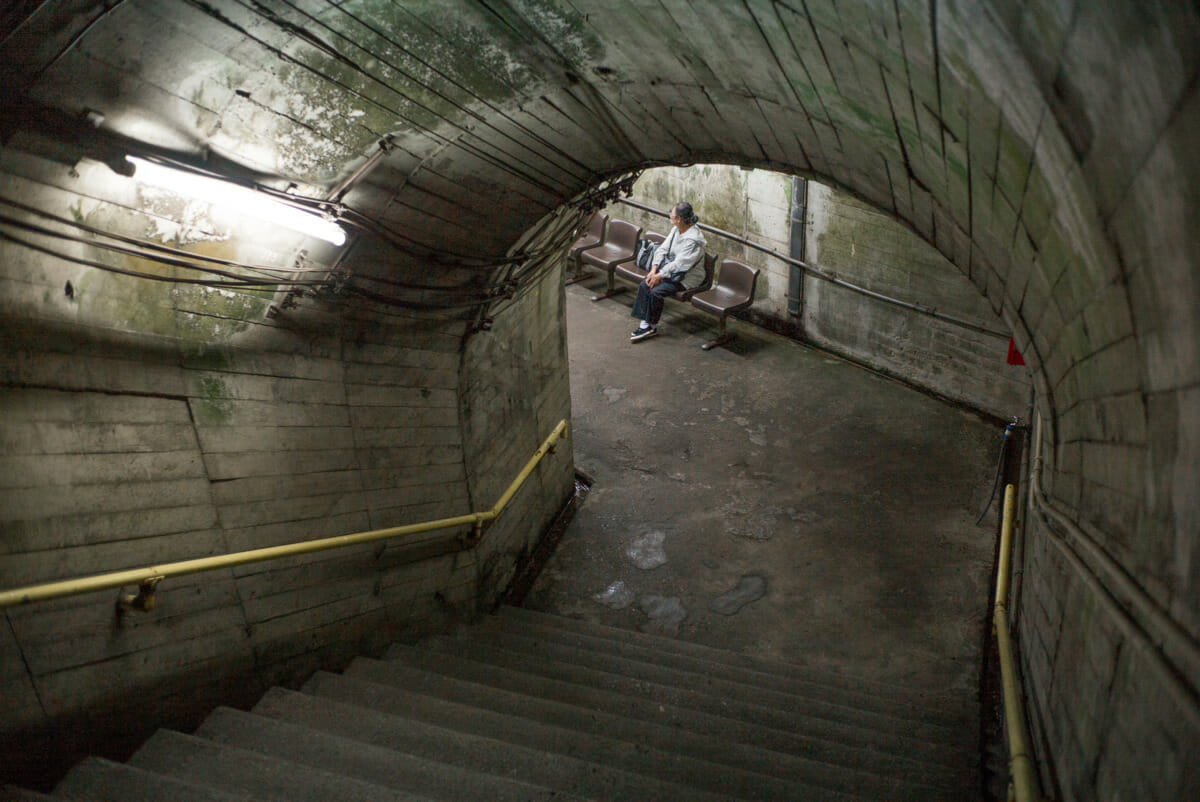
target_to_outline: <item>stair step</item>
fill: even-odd
[[[714,664],[735,670],[750,671],[756,685],[768,682],[797,683],[799,687],[812,686],[826,694],[846,694],[845,698],[872,708],[882,699],[896,708],[896,716],[910,716],[925,723],[952,726],[974,723],[972,700],[964,700],[960,694],[921,692],[906,686],[849,675],[799,662],[781,662],[683,640],[639,632],[635,629],[625,629],[505,604],[483,622],[534,632],[547,630],[584,635],[619,644],[611,647],[618,651],[621,644],[649,649],[667,662],[673,658],[695,659],[704,664]]]
[[[682,686],[677,686],[593,669],[567,661],[550,659],[491,643],[447,636],[429,638],[421,644],[423,651],[437,652],[590,688],[603,689],[619,694],[627,699],[640,698],[649,703],[687,709],[773,731],[781,736],[815,738],[835,744],[872,750],[884,754],[902,754],[909,760],[934,766],[957,767],[967,758],[966,748],[959,755],[944,746],[906,738],[903,732],[883,731],[842,722],[808,718],[803,720],[783,710],[744,702],[737,698]]]
[[[978,728],[972,711],[978,700],[945,694],[917,694],[909,688],[860,679],[829,671],[819,671],[803,664],[773,662],[711,647],[506,605],[482,621],[479,628],[551,636],[565,645],[652,663],[666,667],[701,672],[708,676],[806,697],[822,699],[849,707],[872,711],[956,732],[965,727]]]
[[[191,735],[160,729],[125,765],[90,757],[72,769],[51,795],[0,786],[0,798],[23,802],[46,799],[243,801],[248,800],[486,800],[498,802],[570,802],[587,799],[642,799],[699,801],[801,799],[816,802],[960,802],[980,799],[973,700],[907,689],[794,664],[769,661],[682,641],[509,607],[457,636],[435,636],[415,646],[392,645],[385,660],[355,659],[342,675],[317,672],[299,692],[274,687],[249,713],[220,707]]]
[[[88,757],[75,766],[55,788],[54,797],[98,801],[119,800],[123,802],[160,802],[165,799],[184,800],[191,802],[252,802],[256,797],[250,793],[221,791],[204,784],[162,775],[156,772],[96,757]]]
[[[687,728],[681,719],[666,723],[625,717],[626,701],[611,694],[604,695],[611,701],[607,709],[558,701],[414,667],[401,659],[382,661],[358,658],[345,670],[343,677],[389,686],[510,715],[589,733],[599,733],[664,750],[670,750],[721,766],[721,772],[732,768],[852,795],[864,792],[866,798],[878,798],[873,792],[894,786],[894,774],[875,774],[840,764],[832,766],[815,758],[772,751],[725,738],[706,735]],[[923,799],[936,791],[922,786]],[[535,682],[530,692],[535,694],[542,683]],[[666,718],[669,711],[664,710],[660,718]],[[840,750],[835,757],[846,758]]]
[[[304,686],[304,691],[319,697],[478,735],[502,733],[507,741],[551,754],[556,761],[561,756],[599,763],[667,782],[694,786],[727,799],[764,800],[797,799],[848,799],[840,794],[703,760],[684,754],[657,748],[643,740],[625,740],[607,732],[590,732],[558,726],[538,719],[505,714],[478,705],[482,700],[475,699],[472,704],[453,702],[414,690],[320,672]],[[489,690],[475,685],[477,694]]]
[[[4,800],[4,802],[52,802],[55,798],[49,795],[28,789],[5,784],[0,786],[0,800]]]
[[[895,754],[864,748],[857,744],[837,744],[809,735],[782,731],[739,719],[678,706],[666,700],[630,695],[624,692],[550,678],[429,649],[393,645],[388,652],[389,656],[421,669],[522,694],[592,709],[711,737],[808,759],[826,764],[854,769],[888,778],[898,777],[951,791],[963,788],[963,766],[951,767],[915,760],[903,752]]]
[[[335,711],[345,718],[335,726],[358,731],[357,737],[346,737],[275,717],[283,697],[297,697],[316,701],[328,710],[333,703],[274,687],[255,708],[262,713],[247,713],[227,708],[220,709],[198,729],[197,735],[221,744],[233,746],[312,767],[323,767],[379,788],[404,789],[404,799],[425,798],[471,801],[485,799],[497,802],[583,800],[584,796],[550,789],[526,779],[517,771],[507,771],[505,776],[481,768],[470,752],[460,753],[467,763],[455,766],[448,760],[457,756],[447,752],[437,759],[396,751],[380,740],[389,738],[388,729],[378,727],[378,717],[359,707]],[[402,732],[416,723],[393,717],[388,724]]]
[[[360,707],[326,698],[274,689],[255,708],[256,713],[342,737],[360,740],[385,748],[444,762],[451,765],[524,780],[544,787],[566,791],[585,797],[624,799],[694,800],[698,802],[720,802],[724,797],[702,790],[623,770],[597,760],[554,754],[519,744],[503,729],[484,736],[426,723],[411,717],[392,715],[371,707]]]
[[[806,729],[814,719],[845,724],[882,732],[903,733],[906,741],[910,739],[938,745],[947,751],[972,751],[963,747],[976,732],[959,730],[839,703],[841,698],[825,699],[776,690],[745,682],[746,676],[733,680],[714,675],[692,660],[680,668],[655,659],[655,653],[645,648],[635,657],[613,650],[601,651],[564,640],[556,633],[527,633],[519,631],[494,631],[478,628],[464,634],[469,640],[507,651],[519,651],[523,654],[658,684],[690,689],[696,692],[767,708],[793,721],[803,721]]]
[[[256,800],[281,800],[285,802],[322,802],[328,800],[372,802],[376,801],[413,802],[420,798],[409,794],[296,762],[218,743],[203,737],[191,736],[168,730],[159,730],[134,755],[128,763],[136,767],[227,791],[248,793]],[[283,741],[278,748],[287,751],[298,745]]]

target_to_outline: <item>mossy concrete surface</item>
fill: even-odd
[[[1007,364],[1007,338],[971,329],[825,282],[806,270],[801,291],[803,303],[798,316],[788,313],[791,264],[736,241],[707,231],[708,251],[760,270],[750,317],[842,354],[929,391],[1000,418],[1027,417],[1030,400],[1029,370]],[[843,192],[810,180],[804,213],[806,264],[862,288],[1003,334],[1009,329],[966,275],[930,244],[891,215]],[[695,165],[684,168],[656,168],[646,171],[635,185],[631,200],[665,211],[683,199],[691,202],[703,223],[784,255],[800,256],[789,221],[793,201],[791,177],[781,173],[722,165]],[[612,218],[627,220],[647,231],[668,232],[669,226],[662,217],[617,201],[605,209]]]

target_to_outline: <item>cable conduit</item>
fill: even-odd
[[[1112,614],[1117,625],[1133,645],[1140,647],[1152,666],[1164,677],[1166,688],[1192,726],[1200,727],[1200,693],[1194,683],[1200,676],[1200,648],[1190,634],[1169,616],[1104,549],[1046,497],[1041,487],[1042,456],[1038,454],[1031,472],[1031,506],[1038,515],[1050,540],[1085,583],[1100,599]],[[1041,421],[1040,414],[1037,420],[1039,438]]]

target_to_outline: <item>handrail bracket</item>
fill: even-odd
[[[158,584],[166,578],[162,576],[157,576],[140,581],[137,594],[119,594],[115,604],[118,616],[128,611],[149,612],[153,610],[156,600],[156,591]]]
[[[465,550],[475,547],[482,540],[485,524],[491,520],[484,514],[478,514],[471,528],[457,537],[461,548]]]

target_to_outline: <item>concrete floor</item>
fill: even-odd
[[[526,606],[616,626],[662,632],[682,639],[934,691],[975,694],[994,543],[995,506],[980,527],[974,522],[990,491],[1002,428],[827,354],[738,321],[730,321],[738,339],[706,354],[699,347],[713,332],[714,321],[689,307],[669,302],[659,337],[630,345],[632,292],[592,304],[588,298],[604,281],[596,277],[566,288],[576,465],[595,482],[526,601]],[[765,581],[765,596],[748,602]]]

